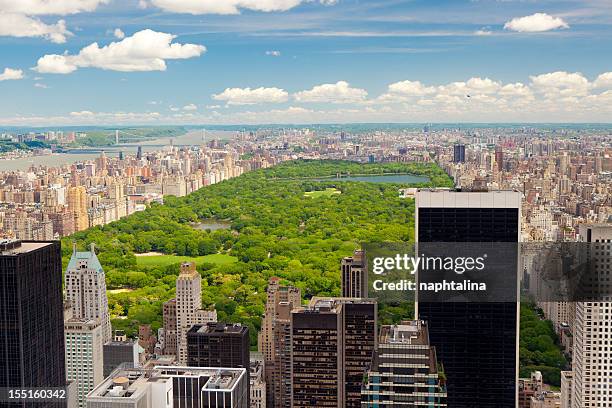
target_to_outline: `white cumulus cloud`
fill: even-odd
[[[561,17],[554,17],[545,13],[535,13],[535,14],[527,16],[515,18],[505,23],[504,28],[508,30],[519,32],[543,32],[558,29],[566,29],[570,27]]]
[[[0,0],[0,9],[2,12],[23,14],[30,15],[66,15],[94,11],[99,5],[108,4],[111,0]]]
[[[125,33],[119,28],[115,28],[113,32],[113,35],[118,39],[124,39],[125,37]]]
[[[269,56],[277,57],[281,56],[281,52],[276,50],[272,50],[270,51],[266,51],[265,54]]]
[[[307,1],[308,0],[151,0],[151,4],[168,12],[196,14],[239,14],[241,9],[265,12],[286,11],[291,9]],[[319,0],[319,3],[326,5],[334,5],[338,0]]]
[[[0,4],[0,36],[23,37],[41,37],[49,40],[55,43],[65,43],[68,36],[72,36],[72,32],[68,31],[64,20],[60,20],[55,24],[47,24],[37,18],[30,17],[19,13],[8,13],[4,12]]]
[[[194,111],[198,109],[197,105],[193,104],[184,105],[182,109],[185,111]]]
[[[24,75],[22,70],[18,69],[5,68],[3,72],[1,73],[0,74],[0,81],[11,80],[16,80],[23,79]]]
[[[544,94],[549,98],[553,97],[562,96],[566,97],[571,96],[583,96],[588,93],[590,86],[588,79],[578,72],[570,73],[563,71],[558,71],[556,72],[548,73],[530,77],[532,82],[532,86],[535,90]]]
[[[138,32],[117,42],[113,42],[108,45],[101,47],[95,42],[82,49],[75,55],[65,54],[61,55],[55,54],[45,55],[39,59],[35,70],[42,73],[68,74],[80,68],[90,67],[125,72],[166,71],[166,59],[187,59],[202,55],[207,50],[203,45],[173,43],[174,35],[147,29]]]
[[[318,102],[341,103],[355,103],[365,101],[368,95],[366,90],[358,88],[352,88],[348,82],[344,81],[340,81],[334,84],[324,84],[316,86],[311,89],[298,92],[294,94],[295,100],[299,102]]]
[[[607,72],[599,75],[593,83],[593,87],[597,88],[601,88],[612,89],[612,72]]]
[[[226,88],[222,93],[212,95],[213,100],[224,101],[230,105],[250,105],[262,103],[280,103],[288,101],[288,93],[283,89],[274,87],[270,88],[261,87],[256,89],[246,88]]]

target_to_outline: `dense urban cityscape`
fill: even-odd
[[[0,408],[612,408],[612,1],[599,0],[0,0]]]
[[[119,285],[105,273],[105,263],[115,270],[102,249],[75,233],[101,227],[172,200],[252,172],[289,168],[272,179],[304,178],[307,199],[332,201],[352,184],[390,185],[399,201],[416,201],[419,226],[415,235],[418,242],[458,242],[469,237],[470,224],[450,226],[448,215],[442,231],[426,229],[427,211],[465,196],[511,194],[502,201],[515,210],[503,224],[508,242],[610,242],[612,230],[612,137],[607,130],[579,128],[556,129],[527,126],[494,127],[428,125],[391,129],[335,130],[323,127],[262,128],[252,131],[237,131],[190,146],[175,146],[170,138],[160,149],[144,152],[142,146],[123,147],[116,157],[108,157],[102,148],[91,159],[54,167],[25,163],[28,168],[1,172],[3,259],[19,258],[39,263],[38,250],[51,259],[45,271],[56,286],[41,286],[34,268],[29,280],[6,292],[46,300],[26,321],[44,331],[46,350],[29,348],[29,358],[54,359],[44,366],[55,370],[55,387],[67,382],[74,407],[170,406],[156,396],[173,391],[174,404],[244,407],[380,407],[402,402],[430,406],[467,406],[471,387],[479,386],[478,406],[561,407],[598,407],[607,400],[608,348],[592,348],[592,339],[606,330],[610,310],[606,303],[536,302],[518,328],[516,303],[487,316],[481,308],[480,326],[471,326],[471,366],[452,359],[459,345],[446,342],[467,335],[467,327],[447,326],[446,319],[464,321],[468,313],[445,304],[442,314],[421,304],[418,315],[396,315],[391,325],[380,321],[384,306],[368,296],[368,256],[355,244],[353,254],[346,254],[336,266],[340,293],[330,297],[292,285],[290,275],[269,277],[265,287],[265,308],[258,324],[227,320],[202,292],[208,281],[197,265],[210,269],[205,257],[220,256],[227,262],[247,262],[236,245],[197,253],[160,251],[153,243],[134,255],[152,267],[169,254],[181,268],[167,277],[175,280],[174,297],[157,301],[161,324],[127,314],[116,297],[142,286],[131,280]],[[206,234],[229,231],[235,234],[250,234],[234,220],[213,216],[189,222],[188,227]],[[439,176],[402,166],[439,166],[452,180],[455,190],[422,188]],[[59,246],[50,242],[64,237],[64,296],[61,291]],[[483,323],[489,319],[498,326],[506,319],[511,323],[496,337]],[[550,334],[523,326],[533,318],[552,327]],[[503,350],[504,360],[488,364],[476,356],[486,350],[489,358]],[[501,220],[499,215],[482,225],[479,240],[488,241],[485,230]],[[292,165],[310,167],[311,175],[291,172]],[[57,131],[43,131],[11,138],[37,138]],[[610,249],[607,245],[605,265],[609,270]],[[144,277],[156,271],[138,267]],[[138,330],[120,324],[128,319]],[[478,204],[469,204],[470,211],[478,211]],[[553,351],[541,347],[548,341]]]

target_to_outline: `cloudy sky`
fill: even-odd
[[[612,0],[41,0],[0,0],[0,125],[139,124],[218,124],[379,122],[612,122]]]

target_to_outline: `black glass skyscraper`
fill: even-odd
[[[436,347],[438,358],[447,378],[448,407],[457,408],[512,408],[516,407],[518,350],[518,306],[516,302],[417,302],[418,318],[428,323],[431,345]],[[417,239],[418,243],[433,242],[517,242],[520,230],[520,193],[503,191],[486,192],[421,191],[417,195]],[[508,263],[517,262],[514,256],[508,256]],[[516,264],[508,265],[508,271],[516,270]]]
[[[33,242],[5,241],[0,243],[0,387],[16,388],[33,387],[64,387],[66,383],[64,352],[62,280],[60,242]],[[11,406],[59,407],[59,403],[39,404],[34,405],[30,404],[13,404]],[[6,402],[0,402],[0,407],[9,406]]]
[[[463,144],[455,144],[454,147],[454,155],[453,159],[454,163],[464,163],[465,161],[465,145]]]

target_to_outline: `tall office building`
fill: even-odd
[[[194,262],[187,262],[180,265],[180,272],[176,282],[176,290],[177,354],[179,364],[186,365],[187,361],[187,333],[194,324],[205,324],[211,322],[216,322],[217,318],[216,311],[210,311],[202,310],[201,287],[201,277],[197,271]]]
[[[574,340],[573,355],[572,406],[583,408],[602,407],[612,405],[612,384],[610,380],[612,376],[612,349],[610,341],[612,337],[612,299],[608,296],[602,296],[601,302],[576,302],[573,335]],[[591,244],[588,249],[590,260],[593,264],[593,269],[599,285],[604,284],[610,285],[612,250],[612,224],[580,224],[579,229],[579,241]],[[610,293],[609,285],[606,293]]]
[[[431,344],[436,348],[438,359],[443,366],[447,379],[448,406],[455,408],[473,407],[476,400],[479,408],[515,407],[517,400],[518,361],[518,302],[425,302],[419,301],[416,305],[418,318],[427,322]],[[506,191],[484,192],[459,192],[444,190],[423,190],[416,193],[416,243],[440,242],[461,243],[469,242],[502,243],[518,242],[520,234],[521,193]],[[507,269],[517,276],[508,278],[515,281],[518,292],[518,261],[509,256]]]
[[[273,277],[268,281],[266,309],[261,329],[258,335],[258,350],[263,354],[266,386],[267,390],[267,405],[272,407],[289,408],[291,403],[291,385],[290,370],[291,334],[290,330],[292,309],[301,306],[301,293],[299,289],[291,286],[280,285],[280,278]]]
[[[150,369],[122,367],[117,369],[87,396],[87,408],[249,408],[247,388],[248,383],[245,368],[211,368],[164,366],[157,366]]]
[[[455,144],[453,154],[454,152],[453,161],[455,163],[464,163],[465,161],[465,145],[463,144]]]
[[[366,368],[371,360],[372,353],[376,346],[377,302],[372,299],[338,298],[320,298],[314,297],[307,308],[293,310],[291,318],[291,339],[292,343],[291,360],[292,408],[305,407],[361,407],[361,385]]]
[[[342,297],[367,298],[368,294],[367,264],[364,250],[355,250],[353,256],[343,258],[341,262],[341,276]]]
[[[78,406],[82,408],[85,406],[85,398],[90,391],[104,379],[103,372],[103,343],[104,329],[99,320],[73,318],[64,323],[66,362],[66,375],[68,381],[72,381],[76,382]]]
[[[378,345],[374,353],[371,365],[365,376],[361,394],[362,395],[361,408],[384,408],[400,406],[419,406],[435,408],[446,407],[446,392],[445,383],[441,369],[437,364],[435,348],[430,345],[426,322],[418,321],[405,321],[398,325],[386,326],[381,327]]]
[[[65,387],[66,381],[64,350],[61,254],[59,242],[36,242],[2,241],[0,245],[0,387],[22,388],[27,387]],[[62,404],[40,404],[36,407],[58,407]],[[6,405],[11,406],[28,406],[25,404]]]
[[[65,282],[66,300],[70,302],[72,306],[72,318],[87,320],[94,320],[99,321],[103,337],[103,343],[112,340],[112,331],[108,306],[108,301],[106,293],[105,274],[103,269],[96,255],[94,246],[92,243],[90,251],[82,252],[78,252],[75,244],[72,255],[65,272]]]

